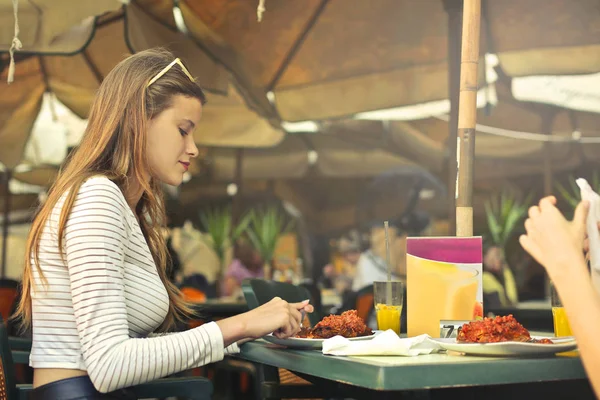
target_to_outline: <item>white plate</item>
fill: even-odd
[[[549,355],[573,350],[577,348],[576,340],[572,337],[557,338],[553,337],[546,337],[554,342],[554,344],[546,344],[522,342],[509,342],[487,343],[483,344],[479,343],[460,343],[456,342],[456,338],[431,338],[444,349],[463,353],[471,355],[494,356],[520,356],[543,355]],[[545,338],[538,336],[532,336],[532,338],[539,339]]]
[[[322,350],[322,344],[325,339],[292,338],[282,339],[276,337],[270,334],[263,337],[265,340],[275,344],[285,346],[290,348],[303,349],[307,349]],[[353,341],[370,340],[374,338],[380,331],[374,331],[373,335],[353,338],[348,338],[348,340]]]

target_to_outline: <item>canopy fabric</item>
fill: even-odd
[[[93,38],[82,51],[70,56],[36,55],[18,56],[15,80],[9,86],[6,81],[8,54],[0,52],[0,143],[0,163],[11,169],[22,163],[26,144],[30,137],[34,123],[40,111],[44,92],[49,91],[55,94],[56,98],[81,118],[86,118],[96,91],[101,81],[115,65],[131,53],[130,45],[134,46],[133,50],[140,51],[147,48],[177,42],[175,53],[184,59],[190,70],[207,91],[208,103],[204,109],[203,123],[195,132],[196,143],[203,145],[250,147],[272,146],[280,142],[284,135],[283,131],[248,108],[243,99],[234,87],[230,87],[228,76],[223,68],[212,61],[187,38],[153,20],[138,7],[133,4],[127,7],[125,16],[120,12],[105,15],[97,20]]]
[[[118,10],[124,1],[113,0],[76,1],[68,0],[28,0],[18,2],[18,11],[19,39],[23,46],[21,52],[40,54],[71,54],[81,51],[94,34],[95,26],[93,17],[108,12]],[[13,9],[13,0],[0,0],[0,51],[8,51],[13,40],[15,23]]]
[[[316,120],[345,117],[355,113],[422,103],[447,98],[448,16],[441,0],[379,0],[375,2],[360,0],[268,0],[262,22],[256,20],[256,2],[241,0],[214,1],[210,0],[191,0],[179,3],[186,28],[199,42],[205,51],[227,67],[237,82],[247,88],[246,98],[249,104],[263,104],[267,93],[273,90],[277,112],[284,121]],[[549,74],[574,74],[600,71],[600,45],[596,42],[600,31],[600,19],[596,0],[582,0],[575,2],[567,0],[505,0],[483,2],[481,53],[497,53],[502,70],[510,76]],[[137,0],[147,11],[168,25],[176,26],[170,0]]]
[[[244,149],[242,157],[242,178],[246,180],[259,179],[296,179],[305,177],[309,173],[317,176],[333,178],[344,178],[371,177],[392,168],[410,165],[415,165],[412,161],[396,155],[374,144],[354,143],[346,138],[323,134],[310,135],[306,134],[288,134],[280,144],[274,147],[265,149]],[[235,179],[236,153],[234,149],[208,149],[207,159],[210,165],[211,177],[216,182],[230,182]],[[312,150],[316,157],[309,154]],[[317,158],[312,162],[311,157]]]

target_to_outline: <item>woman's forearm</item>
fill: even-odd
[[[597,334],[600,330],[600,296],[593,286],[583,259],[576,262],[584,264],[573,269],[573,265],[560,269],[564,271],[569,271],[569,276],[553,277],[554,284],[560,296],[567,314],[572,331],[577,340],[580,353],[583,362],[589,379],[597,395],[600,395],[600,347],[597,340]]]

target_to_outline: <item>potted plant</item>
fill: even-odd
[[[581,200],[580,189],[576,183],[576,179],[573,175],[569,175],[568,180],[568,188],[564,186],[559,182],[555,182],[555,187],[559,195],[569,204],[570,208],[568,217],[572,217],[575,209],[577,205]],[[594,171],[591,179],[592,180],[588,182],[594,191],[599,192],[600,190],[600,177],[597,171]]]
[[[293,220],[288,220],[284,213],[280,212],[278,208],[274,207],[266,207],[268,208],[252,211],[249,216],[250,222],[246,231],[248,237],[255,248],[260,254],[265,265],[265,275],[266,279],[271,279],[273,268],[273,259],[278,239],[281,235],[290,231],[293,227]]]
[[[227,207],[218,208],[214,207],[200,213],[199,217],[208,235],[209,239],[207,243],[216,253],[220,261],[220,270],[218,278],[220,279],[226,266],[225,265],[228,251],[236,241],[247,229],[253,213],[247,213],[242,217],[237,225],[233,226],[231,209]]]
[[[532,196],[531,192],[524,201],[520,201],[514,193],[506,190],[499,195],[488,199],[484,204],[488,226],[490,244],[497,246],[504,250],[507,243],[517,229],[521,227],[523,219],[531,202]]]
[[[504,190],[503,192],[487,200],[484,204],[488,228],[488,234],[486,235],[486,240],[489,245],[498,247],[502,252],[504,259],[509,261],[506,253],[507,246],[516,233],[524,229],[523,222],[531,202],[533,193],[529,193],[522,202],[513,191]],[[517,263],[512,269],[514,270],[517,288],[522,285],[524,279],[525,265]],[[513,252],[513,261],[518,258]],[[513,263],[508,263],[509,267]],[[520,246],[515,247],[520,249]]]

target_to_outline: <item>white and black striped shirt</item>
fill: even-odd
[[[151,334],[167,316],[169,299],[137,220],[117,185],[105,177],[93,177],[86,181],[80,188],[66,225],[63,262],[58,248],[57,229],[65,194],[55,207],[42,233],[39,256],[39,267],[47,280],[47,287],[43,283],[37,268],[33,265],[35,289],[31,291],[33,316],[33,342],[29,364],[34,368],[56,368],[86,370],[95,387],[102,393],[164,377],[177,372],[221,360],[225,354],[240,351],[236,344],[225,349],[221,331],[214,322],[184,332],[161,335]]]

